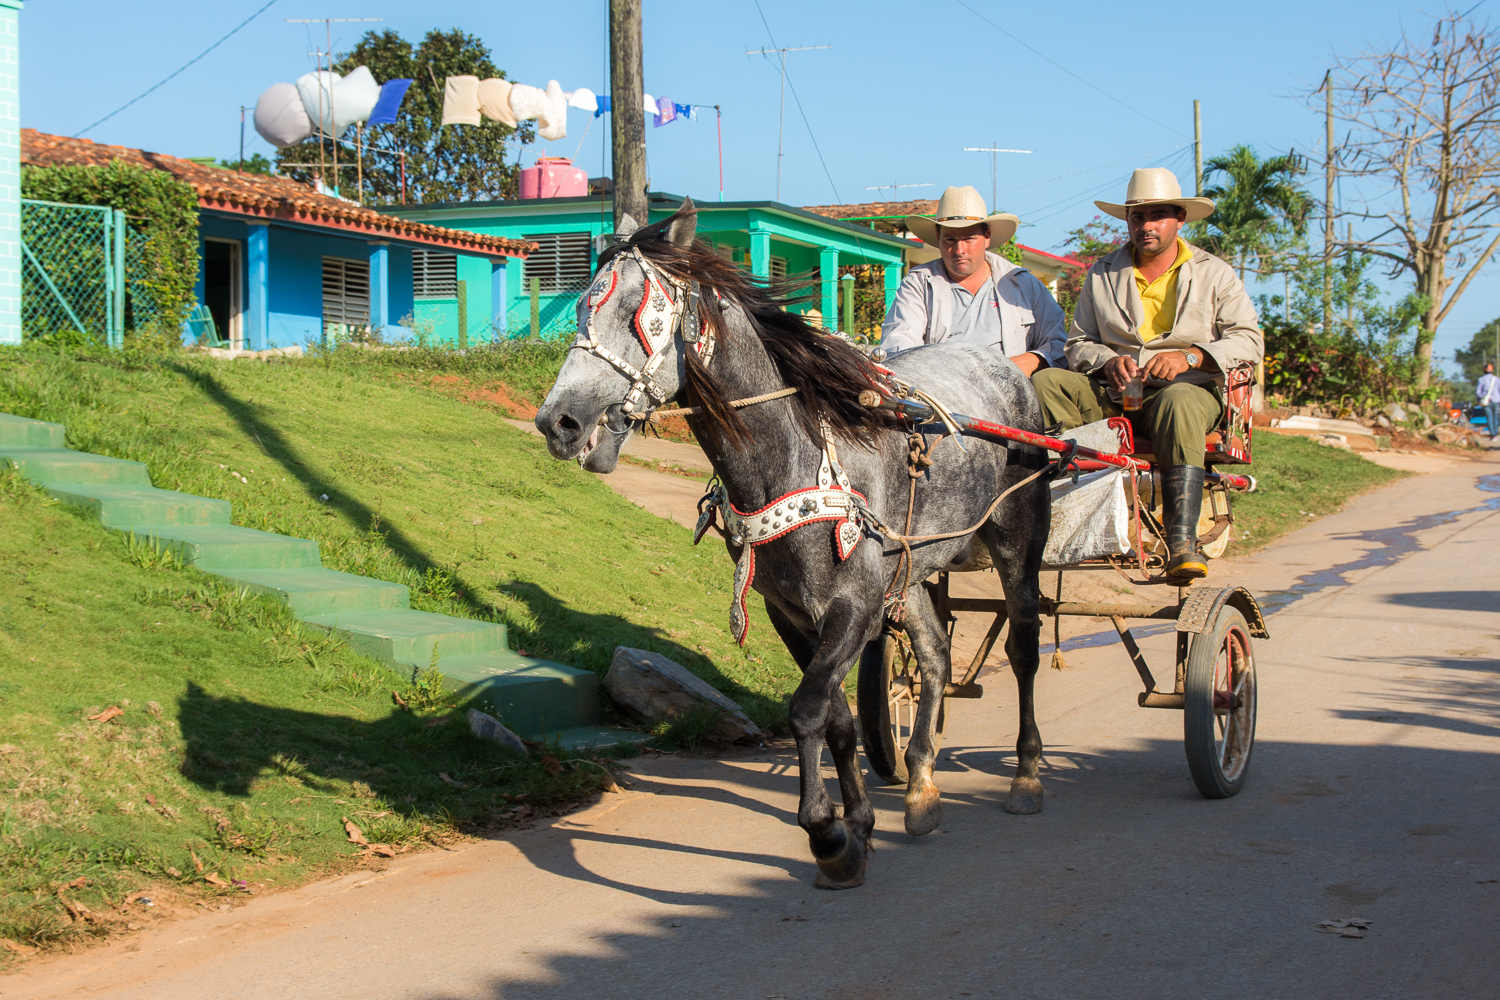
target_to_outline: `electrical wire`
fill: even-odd
[[[79,137],[140,101],[161,87],[201,60],[220,45],[245,27],[277,2],[277,0],[269,0],[265,4],[238,25],[184,65],[150,88],[130,101],[74,134],[73,138]]]
[[[1044,215],[1029,213],[1025,220],[1029,225],[1044,221],[1073,208],[1083,201],[1090,200],[1097,194],[1128,179],[1117,176],[1089,190],[1037,208],[1035,213],[1048,212]],[[1153,166],[1163,166],[1175,163],[1186,155],[1186,150],[1177,150],[1149,164]]]
[[[956,3],[1021,46],[1044,60],[1059,70],[1126,109],[1159,126],[1177,134],[1187,136],[1185,133],[1152,117],[1144,112],[1122,101],[1114,94],[1094,84],[1027,43],[961,0],[955,0]]]

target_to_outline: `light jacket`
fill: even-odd
[[[1172,331],[1147,343],[1138,334],[1143,321],[1142,305],[1135,279],[1132,247],[1127,245],[1094,263],[1086,276],[1066,347],[1067,362],[1074,371],[1092,375],[1114,356],[1128,356],[1143,366],[1154,354],[1197,346],[1215,361],[1218,370],[1208,366],[1188,370],[1177,377],[1177,381],[1201,384],[1212,382],[1240,362],[1258,363],[1263,359],[1264,341],[1253,304],[1230,264],[1194,246],[1191,259],[1181,265],[1177,277],[1176,317]]]
[[[990,251],[984,255],[990,269],[990,285],[998,294],[1003,341],[998,347],[1007,357],[1033,352],[1043,356],[1050,366],[1064,366],[1065,315],[1047,288],[1028,271]],[[890,351],[947,341],[954,311],[952,285],[940,259],[913,267],[901,283],[882,328],[882,346]]]

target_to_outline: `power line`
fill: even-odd
[[[1072,196],[1040,207],[1035,212],[1047,212],[1050,208],[1055,210],[1039,216],[1029,214],[1025,222],[1032,224],[1044,221],[1071,209],[1081,202],[1092,199],[1094,195],[1110,187],[1121,183],[1122,178],[1115,177],[1081,194]],[[1181,158],[1186,151],[1185,145],[1155,161],[1151,165],[1165,165]]]
[[[195,64],[246,26],[276,2],[278,0],[269,0],[265,4],[234,28],[177,70],[135,98],[98,120],[73,135],[76,139],[149,95]]]
[[[1187,135],[1175,128],[1160,121],[1122,101],[1115,95],[1089,81],[1027,43],[961,0],[954,0],[961,6],[1021,46],[1081,83],[1130,111],[1161,127],[1180,135]]]

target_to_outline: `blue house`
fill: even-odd
[[[411,318],[419,315],[418,301],[446,297],[457,309],[459,288],[464,291],[465,333],[487,340],[514,325],[506,310],[515,295],[508,280],[513,262],[523,259],[531,246],[522,240],[433,225],[360,206],[347,200],[325,195],[290,179],[227,170],[163,154],[22,130],[22,166],[102,165],[116,159],[167,172],[193,186],[199,198],[201,263],[197,295],[213,317],[216,331],[234,347],[256,350],[318,342],[333,334],[370,330],[389,340],[409,339]]]
[[[513,336],[531,333],[534,309],[538,334],[561,335],[575,328],[575,299],[587,285],[613,225],[613,200],[607,193],[576,197],[394,206],[383,211],[410,220],[452,227],[513,242],[526,241],[537,245],[520,268],[520,279],[506,282],[506,331]],[[903,274],[903,256],[911,244],[898,236],[773,201],[718,202],[698,202],[698,237],[715,246],[721,254],[763,277],[816,273],[819,293],[814,302],[796,307],[825,328],[849,328],[840,321],[839,268],[850,266],[874,267],[888,307]],[[448,343],[475,336],[474,316],[483,316],[485,279],[483,264],[474,257],[441,260],[452,280],[440,286],[416,282],[415,315]],[[648,193],[649,222],[658,222],[677,211],[684,199],[676,194]],[[437,255],[418,254],[419,266],[438,268]],[[453,287],[462,288],[468,299],[446,291]],[[467,316],[467,329],[459,324]]]

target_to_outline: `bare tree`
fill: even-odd
[[[1416,294],[1427,300],[1415,348],[1420,359],[1419,386],[1427,385],[1436,330],[1500,244],[1500,33],[1461,14],[1432,19],[1431,35],[1407,32],[1386,51],[1355,52],[1338,57],[1326,85],[1334,87],[1334,119],[1346,135],[1332,155],[1340,174],[1360,178],[1358,204],[1346,206],[1339,215],[1360,218],[1379,227],[1370,237],[1355,241],[1359,249],[1389,260],[1393,276],[1409,272]]]

